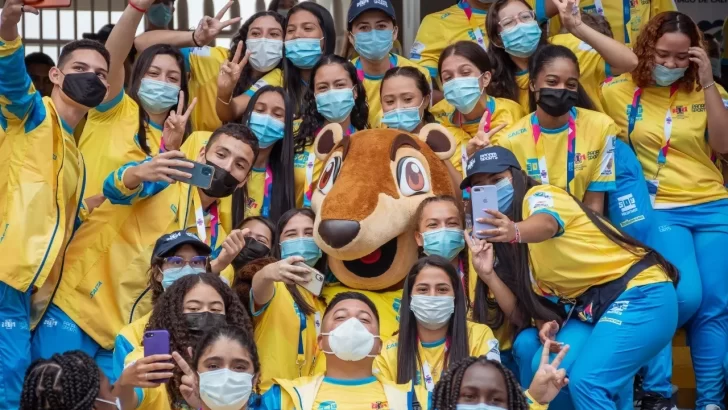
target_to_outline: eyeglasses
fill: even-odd
[[[519,22],[524,23],[529,23],[535,21],[535,13],[529,10],[520,12],[517,16],[512,16],[506,17],[500,20],[498,24],[504,29],[509,29],[515,27]]]
[[[171,257],[167,257],[163,259],[164,264],[168,265],[175,268],[182,267],[188,265],[193,268],[206,268],[209,258],[206,256],[195,256],[188,260],[178,256],[173,256]]]

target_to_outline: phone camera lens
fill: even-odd
[[[208,168],[204,168],[202,172],[203,174],[203,175],[207,176],[211,175],[211,170]]]

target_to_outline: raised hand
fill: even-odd
[[[172,356],[183,374],[181,379],[180,392],[188,406],[192,408],[203,408],[203,404],[199,394],[199,388],[197,376],[183,357],[177,352],[173,352]]]
[[[222,20],[226,12],[229,10],[233,3],[233,1],[228,1],[226,5],[213,17],[206,16],[202,18],[193,35],[196,42],[200,45],[206,45],[213,41],[225,28],[237,23],[241,20],[240,17],[233,18],[222,22]]]
[[[511,242],[516,238],[515,225],[509,218],[509,217],[497,210],[491,209],[484,209],[484,211],[492,216],[491,218],[478,218],[477,222],[495,226],[495,229],[489,229],[476,232],[477,235],[482,236],[488,236],[488,242]]]
[[[0,37],[7,42],[15,40],[18,36],[17,26],[25,12],[37,15],[39,14],[38,10],[30,6],[24,5],[24,0],[6,0],[2,9],[2,13],[0,15]]]
[[[473,236],[469,232],[465,232],[464,234],[466,242],[471,252],[473,266],[481,280],[487,283],[487,280],[495,275],[493,268],[494,262],[493,244]]]
[[[249,235],[250,232],[247,228],[242,230],[238,229],[233,229],[223,242],[221,251],[217,258],[210,264],[213,271],[219,273],[229,265],[230,265],[235,258],[245,246],[245,237]]]
[[[579,7],[579,0],[552,0],[558,10],[560,19],[563,26],[570,32],[580,25],[582,23],[580,10]]]
[[[478,151],[491,145],[491,138],[509,124],[500,124],[496,126],[490,130],[486,132],[484,128],[485,116],[481,121],[479,129],[475,136],[468,141],[466,148],[467,155],[470,157]]]
[[[128,189],[134,189],[139,186],[142,182],[153,182],[164,181],[171,184],[175,180],[171,177],[191,178],[191,174],[178,170],[172,167],[193,168],[194,164],[184,161],[179,160],[178,158],[185,158],[184,154],[179,151],[169,151],[158,155],[151,160],[134,167],[129,168],[124,174],[124,183]]]
[[[243,57],[242,53],[243,43],[241,40],[237,45],[232,61],[228,61],[222,64],[220,70],[218,77],[218,94],[231,94],[240,77],[243,70],[247,64],[250,56],[250,50],[247,51]]]
[[[296,265],[296,263],[304,262],[303,258],[299,256],[292,256],[275,263],[267,265],[259,273],[264,275],[268,279],[275,282],[282,282],[286,284],[296,284],[303,285],[309,282],[311,278],[311,270],[305,267]]]
[[[532,380],[532,382],[528,389],[530,396],[540,404],[544,405],[550,402],[555,398],[562,388],[568,384],[569,380],[564,369],[558,369],[561,363],[569,349],[568,345],[563,347],[551,363],[549,363],[549,354],[551,341],[547,341],[543,349],[540,365]]]
[[[700,47],[690,47],[689,50],[690,61],[698,66],[699,81],[702,87],[705,87],[714,82],[713,74],[710,60],[705,50]]]
[[[153,355],[146,357],[140,359],[125,368],[119,379],[121,386],[129,387],[152,388],[158,387],[164,380],[173,377],[172,371],[174,368],[174,364],[170,363],[172,356],[163,354],[161,355]]]
[[[185,97],[184,91],[180,91],[176,113],[174,110],[170,111],[169,115],[165,121],[162,136],[162,140],[166,150],[178,150],[182,143],[188,120],[197,103],[197,98],[194,98],[184,113],[182,111],[184,107]]]

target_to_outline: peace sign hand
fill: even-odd
[[[485,129],[486,116],[484,114],[479,126],[479,130],[474,137],[469,140],[466,146],[466,152],[469,158],[478,151],[491,145],[490,139],[508,125],[504,123],[498,125],[486,132]]]
[[[494,269],[494,259],[493,244],[488,242],[485,240],[472,236],[472,232],[464,232],[465,239],[471,252],[473,266],[477,273],[480,279],[487,283],[492,278],[495,276]]]
[[[201,45],[206,45],[213,41],[225,28],[237,23],[242,19],[239,16],[225,21],[221,21],[227,11],[229,10],[233,3],[233,1],[228,1],[226,5],[218,12],[214,18],[207,16],[203,17],[195,30],[193,35],[196,42]]]
[[[488,209],[484,209],[485,212],[493,216],[493,218],[478,218],[476,222],[492,225],[496,228],[475,232],[479,236],[488,237],[488,242],[511,242],[516,238],[515,227],[515,223],[512,221],[505,215],[497,210]]]
[[[239,79],[244,68],[247,64],[250,56],[250,50],[247,50],[244,56],[242,56],[242,51],[243,43],[241,40],[237,45],[235,53],[232,60],[222,64],[218,78],[218,94],[231,95],[233,90]]]
[[[549,363],[549,354],[551,341],[547,341],[543,348],[540,365],[536,373],[528,390],[532,398],[542,405],[546,404],[552,401],[564,386],[568,384],[569,380],[564,369],[558,369],[561,363],[569,349],[568,345],[563,347],[551,363]]]
[[[570,33],[582,24],[580,9],[579,8],[579,0],[552,0],[558,10],[560,18],[562,24]]]
[[[183,374],[181,381],[180,387],[179,387],[181,395],[190,408],[204,408],[203,403],[199,395],[199,387],[196,375],[184,358],[177,352],[173,352],[172,356]]]
[[[184,91],[180,91],[176,113],[174,110],[170,111],[169,115],[165,121],[162,136],[163,143],[166,150],[178,150],[182,143],[188,120],[197,103],[197,98],[194,98],[184,113],[182,111],[184,107],[185,97]]]

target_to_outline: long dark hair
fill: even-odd
[[[319,129],[323,127],[326,120],[318,111],[315,96],[315,84],[316,74],[320,68],[329,65],[339,65],[347,71],[356,91],[355,103],[350,115],[351,124],[358,130],[367,129],[369,110],[366,94],[366,91],[363,86],[357,75],[356,69],[351,62],[335,54],[330,54],[322,57],[317,64],[313,67],[309,84],[308,89],[305,95],[302,107],[302,122],[296,135],[295,140],[295,152],[300,153],[304,151],[306,147],[312,144]]]
[[[149,69],[154,59],[158,55],[168,55],[174,58],[180,70],[180,90],[183,91],[186,98],[189,96],[188,87],[188,82],[185,67],[184,58],[178,50],[169,45],[163,44],[159,44],[150,47],[143,51],[138,57],[132,69],[130,84],[128,91],[128,95],[137,103],[139,111],[139,123],[137,135],[137,139],[140,147],[147,155],[151,155],[151,151],[146,136],[147,128],[150,124],[150,120],[149,116],[144,108],[138,95],[142,80]],[[191,127],[188,123],[183,141],[189,135]],[[187,110],[187,102],[185,100],[183,110]],[[176,110],[177,103],[169,109]],[[157,124],[162,127],[165,124]]]
[[[331,54],[335,53],[336,37],[336,33],[334,21],[329,11],[322,6],[311,1],[306,1],[298,4],[291,8],[285,21],[286,28],[291,17],[296,13],[302,10],[308,11],[315,16],[323,33],[324,41],[324,46],[322,50],[322,57]],[[288,60],[285,56],[285,43],[284,45],[284,56],[283,60],[284,74],[284,80],[283,84],[287,94],[295,104],[295,112],[300,113],[302,108],[301,104],[306,92],[306,86],[302,84],[301,70]]]
[[[504,272],[505,276],[499,273],[499,277],[509,276],[513,278],[515,285],[512,289],[519,303],[523,306],[521,311],[526,313],[535,320],[549,321],[554,320],[561,324],[564,318],[564,312],[562,308],[544,298],[540,297],[534,293],[531,287],[531,275],[529,265],[529,249],[526,243],[513,244],[505,243],[494,243],[495,256],[499,262],[495,273]],[[654,253],[658,263],[676,285],[679,277],[677,269],[654,250],[628,235],[610,223],[600,215],[595,213],[581,202],[572,196],[574,200],[590,220],[608,239],[634,255],[642,256],[650,252]],[[512,208],[508,216],[513,222],[517,223],[523,220],[522,202],[528,189],[541,184],[528,176],[524,171],[510,168],[513,178],[514,195]]]
[[[442,82],[442,66],[443,62],[446,58],[454,55],[465,58],[478,68],[483,73],[488,72],[492,72],[493,68],[492,64],[487,52],[480,47],[477,43],[470,41],[459,41],[446,47],[441,54],[438,63],[438,72]]]
[[[256,13],[246,20],[238,31],[231,40],[228,59],[231,61],[235,54],[239,42],[243,41],[242,52],[243,57],[247,50],[246,42],[250,27],[254,21],[261,17],[270,16],[274,18],[281,26],[282,37],[283,35],[284,19],[280,14],[275,11],[261,11]],[[253,75],[254,70],[250,64],[246,64],[241,74],[240,78],[233,91],[233,97],[239,96],[247,91],[254,83],[259,78]]]
[[[534,85],[535,90],[535,83],[538,76],[543,70],[546,65],[557,59],[566,59],[571,61],[580,75],[579,63],[575,54],[569,49],[560,45],[553,45],[549,44],[539,48],[529,60],[530,83]],[[592,110],[596,110],[595,106],[581,84],[580,82],[577,89],[577,98],[576,107]],[[536,111],[536,101],[535,92],[529,88],[529,108],[531,112]]]
[[[419,356],[419,338],[417,332],[417,321],[410,307],[412,292],[417,276],[426,266],[442,269],[449,277],[454,293],[454,312],[448,324],[447,337],[449,341],[449,347],[447,351],[443,370],[447,369],[453,364],[469,356],[469,350],[467,320],[467,307],[464,290],[457,271],[448,260],[439,256],[429,256],[419,259],[411,269],[404,282],[400,311],[400,322],[398,338],[397,368],[397,384],[404,384],[414,380],[418,370],[422,365],[422,360]]]
[[[493,64],[493,72],[492,79],[487,89],[488,94],[495,97],[506,98],[518,102],[519,88],[516,81],[516,74],[519,70],[519,68],[512,59],[503,46],[499,31],[499,14],[502,8],[512,1],[518,1],[525,5],[528,9],[533,10],[531,6],[524,0],[498,0],[492,4],[487,14],[486,23],[486,29],[489,42],[487,53]],[[542,30],[542,34],[539,46],[547,45],[547,34],[546,30]]]
[[[295,208],[289,210],[282,215],[278,221],[275,235],[276,239],[272,248],[272,253],[276,259],[281,259],[281,250],[280,243],[283,232],[286,226],[292,218],[298,215],[302,215],[311,219],[312,221],[315,220],[315,213],[309,208]],[[286,285],[292,297],[299,308],[306,316],[314,313],[316,310],[305,301],[296,285]],[[322,256],[314,267],[320,272],[325,274],[326,266],[326,254]]]
[[[191,289],[201,283],[208,285],[214,288],[221,297],[224,303],[226,323],[237,326],[247,330],[250,334],[254,333],[250,318],[237,297],[232,290],[217,274],[206,273],[198,275],[188,275],[176,280],[160,298],[154,306],[145,331],[164,329],[169,332],[171,350],[186,354],[188,347],[192,347],[197,344],[199,337],[189,332],[184,313],[184,297]],[[173,377],[166,386],[170,403],[185,402],[179,391],[182,374],[181,370],[175,368]]]
[[[273,176],[273,180],[270,204],[269,219],[274,222],[284,213],[288,210],[295,207],[294,177],[293,166],[293,133],[292,129],[293,117],[293,104],[283,88],[267,85],[258,90],[251,99],[242,118],[242,123],[248,125],[252,113],[259,98],[264,94],[270,92],[278,93],[283,98],[285,107],[284,130],[284,138],[273,145],[269,158],[269,163]],[[246,190],[237,190],[233,195],[233,226],[238,226],[245,217],[244,213],[245,207]]]
[[[424,74],[415,67],[405,66],[390,68],[385,74],[380,84],[380,99],[381,97],[381,91],[383,88],[385,82],[391,78],[402,76],[412,79],[425,100],[430,100],[431,94],[431,89],[430,84]],[[426,103],[422,119],[425,124],[437,122],[434,116],[429,110],[429,102]]]

